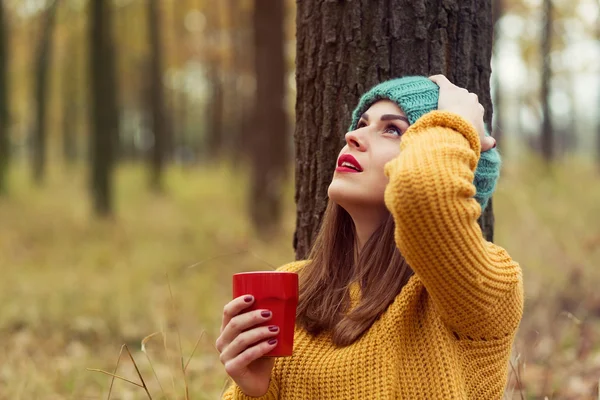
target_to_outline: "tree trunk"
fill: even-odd
[[[114,50],[112,26],[112,12],[110,8],[110,3],[104,0],[90,0],[89,25],[90,29],[89,34],[91,94],[91,128],[92,132],[91,151],[91,187],[95,212],[101,216],[106,216],[112,213],[112,180],[115,161],[115,153],[118,139],[119,121],[117,98],[116,64]]]
[[[503,125],[502,102],[502,87],[498,71],[492,75],[492,83],[494,87],[493,100],[494,109],[495,125],[491,125],[491,129],[496,140],[498,147],[502,146],[504,123]],[[504,8],[503,0],[493,0],[492,7],[493,29],[493,49],[495,62],[495,66],[499,64],[498,55],[499,51],[499,47],[497,42],[500,36],[499,21],[503,14]]]
[[[541,95],[543,118],[541,136],[541,145],[542,155],[545,161],[549,162],[553,160],[555,151],[553,126],[552,121],[552,116],[549,103],[550,99],[550,90],[552,75],[550,54],[551,50],[553,23],[552,0],[544,0],[543,4],[544,8],[543,19],[543,29],[541,41],[542,62]]]
[[[204,150],[205,155],[212,160],[218,159],[223,154],[223,135],[224,105],[223,70],[219,51],[217,50],[220,45],[220,32],[222,28],[220,22],[220,7],[217,3],[208,8],[204,7],[207,14],[206,35],[209,44],[206,53],[208,53],[208,65],[207,70],[209,81],[211,85],[211,93],[208,104],[208,131],[206,135],[206,147]]]
[[[49,68],[51,64],[52,50],[52,34],[55,23],[58,0],[55,0],[49,7],[44,18],[44,24],[40,33],[39,46],[37,50],[35,76],[34,99],[36,106],[36,123],[32,137],[32,147],[33,179],[36,184],[41,184],[44,178],[46,161],[47,125],[47,95]]]
[[[8,30],[6,25],[7,19],[5,16],[4,2],[0,0],[0,195],[7,193],[7,175],[9,163],[10,149],[9,131],[8,110],[8,91],[7,82],[8,84],[7,73],[8,53],[7,49],[8,37]]]
[[[209,159],[215,160],[221,156],[223,148],[222,142],[223,138],[223,95],[223,87],[220,69],[218,65],[210,65],[208,71],[209,79],[211,83],[211,94],[208,105],[209,121],[207,136],[207,144],[205,152]],[[216,61],[211,62],[216,63]]]
[[[79,53],[78,26],[69,26],[68,37],[67,57],[65,59],[63,68],[64,74],[62,80],[63,113],[62,118],[62,143],[64,160],[67,165],[73,165],[77,159],[77,149],[78,145],[77,138],[77,132],[79,128],[79,92],[77,85],[79,81]],[[69,13],[68,17],[71,21],[76,17],[76,13]]]
[[[151,127],[154,139],[151,154],[151,187],[157,191],[162,189],[162,184],[161,179],[166,159],[168,137],[165,107],[162,60],[163,55],[161,37],[161,14],[159,8],[158,0],[147,0],[148,12],[148,36],[151,53],[149,63],[149,77],[151,88],[150,92],[151,114]]]
[[[255,118],[255,129],[250,138],[251,152],[249,153],[252,173],[250,195],[251,218],[259,234],[269,234],[276,228],[280,218],[280,203],[287,164],[287,151],[288,127],[284,104],[285,96],[284,22],[284,2],[280,0],[254,0],[254,34],[256,83]]]
[[[171,111],[173,116],[173,120],[171,125],[172,131],[172,135],[171,140],[173,144],[175,152],[182,162],[185,162],[184,154],[188,154],[189,146],[187,139],[188,126],[187,117],[188,100],[186,91],[181,88],[177,88],[172,95],[172,104]],[[173,7],[172,12],[174,20],[173,27],[177,45],[173,50],[177,67],[185,67],[188,51],[188,42],[189,38],[184,24],[186,13],[190,11],[190,4],[173,1],[172,4]]]
[[[442,73],[455,83],[477,94],[486,109],[486,123],[491,124],[492,108],[489,86],[491,70],[492,34],[492,0],[475,1],[443,0],[360,0],[352,1],[304,0],[298,2],[297,19],[297,90],[295,143],[296,147],[296,187],[297,221],[294,243],[297,259],[305,258],[317,233],[327,202],[327,188],[331,180],[337,155],[343,144],[343,136],[349,126],[351,111],[356,105],[361,94],[374,85],[389,78],[412,74],[427,75]],[[491,202],[479,221],[487,240],[493,240],[493,213]]]
[[[252,117],[253,110],[247,105],[253,103],[245,94],[244,90],[238,89],[238,83],[245,78],[252,69],[250,53],[252,49],[248,33],[252,30],[250,15],[244,8],[240,0],[227,0],[227,10],[234,25],[229,30],[231,36],[232,50],[233,78],[228,82],[229,86],[228,91],[232,95],[227,103],[228,107],[229,122],[227,139],[228,141],[227,148],[233,160],[234,165],[238,166],[246,156],[245,146],[250,135],[250,126],[249,121]]]

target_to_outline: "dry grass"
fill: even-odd
[[[140,384],[139,377],[125,349],[116,373],[114,369],[121,346],[126,344],[153,399],[186,399],[186,380],[191,400],[218,398],[226,379],[212,344],[217,335],[222,305],[230,298],[230,279],[232,272],[273,267],[293,259],[291,244],[294,220],[292,185],[286,193],[286,216],[281,233],[265,244],[255,239],[245,215],[245,180],[227,168],[172,169],[168,174],[166,195],[153,195],[146,190],[147,177],[140,167],[128,166],[119,170],[117,189],[117,218],[106,222],[90,219],[83,172],[52,170],[45,188],[31,189],[25,168],[15,167],[12,177],[14,191],[9,198],[0,200],[0,360],[0,399],[106,399],[112,377],[86,369],[99,368]],[[527,308],[515,348],[523,387],[516,387],[513,398],[596,399],[600,360],[597,336],[600,296],[595,289],[600,281],[596,268],[600,263],[600,180],[593,169],[571,160],[549,174],[534,162],[508,163],[496,199],[497,239],[523,266],[526,282]],[[148,399],[144,389],[115,378],[110,399]],[[174,294],[171,300],[167,276]]]
[[[206,332],[186,370],[191,399],[217,398],[222,389],[225,377],[213,346],[219,326],[222,306],[231,296],[230,281],[232,272],[265,268],[287,262],[293,258],[290,235],[294,221],[287,217],[283,234],[266,244],[255,240],[245,216],[244,181],[225,168],[168,171],[166,196],[152,195],[146,189],[147,178],[142,168],[127,167],[120,169],[117,186],[118,217],[110,221],[96,221],[90,217],[83,173],[65,174],[58,170],[52,172],[47,185],[39,190],[30,188],[25,169],[16,169],[12,177],[14,192],[0,203],[0,259],[2,276],[0,286],[0,399],[105,399],[111,378],[85,368],[95,368],[112,371],[121,345],[128,344],[152,393],[161,393],[139,344],[150,332],[165,331],[167,352],[161,338],[155,337],[145,345],[166,392],[178,392],[177,398],[184,398],[183,379],[177,368],[179,354],[176,327],[180,330],[183,354],[188,357],[201,333]],[[147,399],[144,391],[123,382],[115,381],[112,399]],[[123,358],[119,372],[129,379],[138,381],[132,364]],[[286,196],[287,215],[293,215],[293,194],[290,190]],[[167,273],[173,290],[173,304],[167,283]]]

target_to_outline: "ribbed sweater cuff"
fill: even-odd
[[[477,159],[479,159],[481,151],[481,146],[478,132],[471,123],[461,116],[452,112],[435,110],[424,115],[411,126],[405,135],[409,134],[409,130],[413,134],[434,127],[442,127],[449,128],[463,135],[467,140],[471,148],[476,154]]]
[[[276,382],[271,378],[268,390],[266,394],[260,397],[254,397],[248,396],[236,385],[234,396],[234,399],[239,400],[278,400],[278,388]]]

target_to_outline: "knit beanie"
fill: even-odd
[[[368,110],[371,105],[380,100],[390,100],[399,106],[406,115],[411,126],[422,116],[437,109],[439,94],[439,86],[429,79],[422,76],[408,76],[383,82],[373,87],[362,96],[357,107],[353,110],[350,131],[355,130],[361,115]],[[476,188],[475,200],[480,204],[483,212],[495,189],[500,170],[501,160],[498,150],[494,148],[481,153],[475,173],[473,183]],[[486,135],[490,135],[486,126]]]

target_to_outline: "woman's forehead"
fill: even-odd
[[[382,99],[372,104],[365,112],[365,114],[370,115],[396,114],[406,116],[406,115],[400,108],[397,104],[391,101],[386,99]]]

